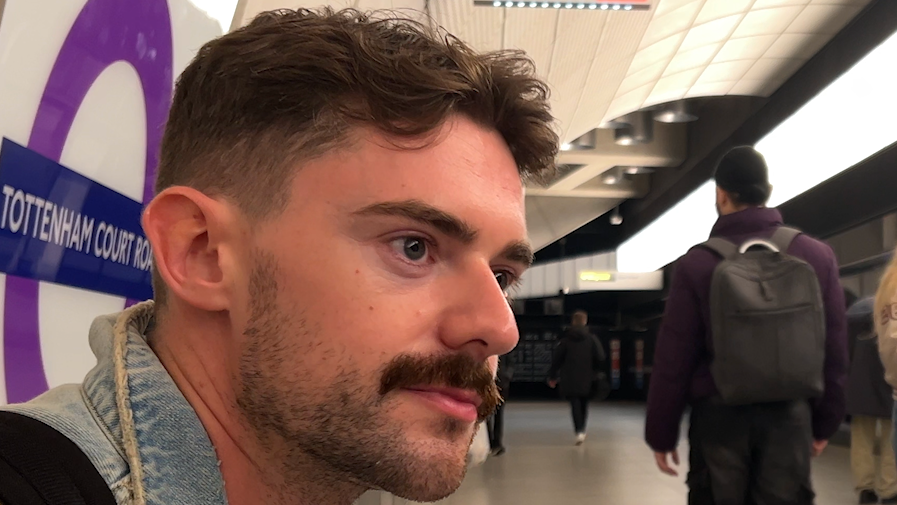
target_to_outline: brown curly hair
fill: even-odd
[[[523,179],[543,182],[553,172],[558,146],[545,83],[536,77],[533,62],[520,51],[477,53],[455,37],[412,20],[378,16],[349,9],[336,12],[329,8],[318,10],[284,10],[262,13],[246,26],[205,44],[178,80],[161,148],[156,192],[175,185],[189,186],[209,194],[221,195],[235,202],[250,218],[265,218],[286,207],[290,179],[302,162],[348,144],[352,126],[371,126],[395,139],[419,139],[434,131],[455,113],[500,133],[509,147]],[[154,279],[158,301],[161,284],[158,275]]]

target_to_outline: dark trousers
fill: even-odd
[[[493,450],[503,447],[502,441],[503,435],[504,401],[497,408],[493,414],[486,423],[489,437],[490,447]]]
[[[569,397],[568,400],[571,404],[571,408],[574,425],[575,433],[585,433],[586,429],[588,414],[588,410],[589,396],[583,397]]]
[[[814,497],[810,480],[810,465],[812,441],[811,409],[807,401],[741,406],[726,406],[710,399],[693,407],[689,436],[691,448],[688,484],[690,491],[688,505],[812,505]]]

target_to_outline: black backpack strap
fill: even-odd
[[[728,240],[719,237],[715,237],[699,245],[704,248],[709,249],[717,254],[722,258],[727,260],[736,257],[738,254],[738,246],[734,243]]]
[[[11,412],[0,412],[0,502],[4,505],[116,505],[116,501],[110,489],[91,461],[74,442],[46,424],[26,416]]]
[[[782,253],[786,253],[794,239],[802,233],[800,230],[790,227],[782,226],[775,231],[770,240]]]

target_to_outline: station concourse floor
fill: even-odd
[[[511,402],[506,407],[504,444],[508,451],[503,456],[489,458],[482,466],[472,468],[457,492],[439,503],[445,505],[555,505],[580,504],[637,505],[686,505],[687,488],[684,482],[687,469],[687,444],[679,447],[684,466],[677,479],[663,475],[656,469],[652,454],[643,441],[644,405],[611,403],[592,404],[589,412],[588,437],[584,445],[575,447],[569,405],[561,402]],[[813,483],[817,494],[816,505],[845,505],[857,503],[850,472],[849,449],[831,445],[813,464]],[[411,503],[396,497],[372,494],[363,496],[358,505],[405,505]]]

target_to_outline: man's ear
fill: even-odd
[[[229,309],[231,304],[231,290],[234,275],[236,235],[240,233],[235,208],[225,201],[212,198],[194,189],[185,187],[172,187],[165,190],[153,199],[144,211],[142,219],[143,227],[152,246],[155,260],[155,267],[167,286],[171,297],[175,297],[198,309],[209,311],[220,311]]]

